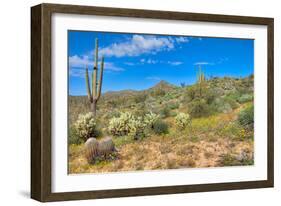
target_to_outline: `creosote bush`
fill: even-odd
[[[188,108],[189,112],[192,117],[200,117],[207,116],[211,113],[210,112],[209,106],[204,99],[195,99],[194,101],[190,103]]]
[[[177,127],[181,129],[183,129],[187,127],[187,126],[191,124],[191,119],[189,114],[183,113],[179,113],[175,118]]]
[[[243,103],[248,102],[253,100],[253,95],[251,94],[245,94],[241,95],[241,96],[238,100],[239,103]]]
[[[167,134],[168,132],[168,124],[161,120],[157,120],[154,125],[153,129],[154,133],[159,135],[162,134]]]
[[[91,112],[84,115],[79,115],[78,119],[74,124],[75,135],[84,141],[91,137],[97,137],[99,133],[96,126],[97,126],[94,116],[92,112]]]
[[[71,144],[80,144],[84,141],[76,134],[76,130],[74,126],[72,125],[70,126],[68,132],[69,130],[69,134],[68,143]]]

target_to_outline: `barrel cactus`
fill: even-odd
[[[191,124],[191,119],[189,115],[189,114],[184,113],[180,113],[175,117],[176,122],[176,126],[177,124],[178,128],[183,129],[187,127],[187,126]]]
[[[106,158],[111,154],[117,151],[115,147],[114,143],[111,137],[106,137],[102,139],[99,141],[95,138],[90,137],[86,142],[84,146],[85,146],[85,156],[88,162],[91,163],[95,162],[96,158],[99,157]]]

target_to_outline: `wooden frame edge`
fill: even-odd
[[[183,193],[244,189],[274,187],[274,94],[274,85],[273,81],[274,73],[273,69],[274,23],[274,19],[270,18],[241,16],[235,16],[211,14],[192,13],[150,10],[145,10],[86,6],[53,4],[41,4],[31,8],[31,198],[42,202],[87,199],[121,197]],[[121,16],[125,17],[165,19],[229,23],[264,25],[268,26],[268,169],[268,176],[267,180],[260,181],[238,182],[208,184],[160,187],[91,191],[56,193],[51,193],[51,17],[52,13],[64,13],[88,15]]]
[[[41,52],[41,40],[42,32],[41,28],[42,20],[42,7],[39,5],[31,8],[31,198],[38,200],[42,200],[42,177],[41,170],[42,172],[41,163],[41,110],[41,63],[42,59]]]

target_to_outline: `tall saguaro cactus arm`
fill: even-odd
[[[95,42],[95,54],[94,59],[95,61],[93,70],[92,83],[92,88],[93,88],[92,92],[92,96],[95,97],[97,93],[97,78],[98,62],[98,40],[96,37]]]
[[[101,95],[102,85],[103,74],[104,64],[104,57],[102,57],[100,68],[99,81],[98,78],[98,40],[96,37],[95,44],[94,65],[93,69],[92,78],[92,88],[90,87],[90,83],[89,76],[88,67],[86,67],[86,74],[85,79],[86,77],[86,83],[88,98],[90,102],[92,111],[94,116],[96,115],[96,105]]]
[[[88,98],[91,103],[92,99],[92,98],[90,86],[89,75],[88,70],[88,66],[86,66],[86,70],[85,77],[86,85]]]
[[[104,62],[104,57],[102,57],[101,63],[101,67],[99,77],[98,89],[97,100],[100,98],[101,94],[102,82],[103,76]]]

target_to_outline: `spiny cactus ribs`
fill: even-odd
[[[85,76],[86,82],[87,92],[88,98],[90,102],[91,106],[91,110],[95,118],[96,114],[96,106],[99,99],[101,95],[102,82],[103,76],[104,62],[104,58],[102,55],[100,67],[99,81],[98,78],[98,74],[97,76],[98,70],[98,40],[96,37],[95,44],[95,57],[94,59],[95,61],[92,76],[92,89],[90,86],[90,82],[88,69],[88,65],[86,65],[86,78]]]
[[[106,158],[111,154],[117,151],[115,147],[114,143],[111,137],[106,137],[100,140],[90,137],[85,143],[85,154],[86,158],[89,163],[94,163],[96,158],[101,157]]]

